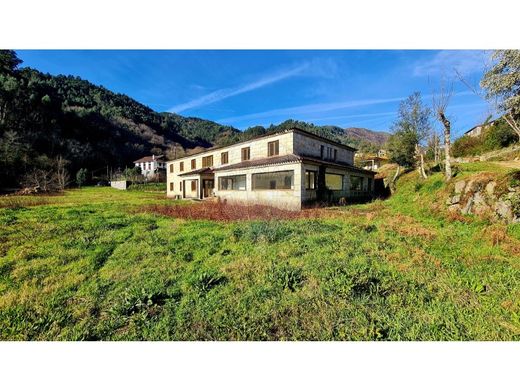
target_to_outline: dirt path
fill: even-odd
[[[511,160],[509,161],[494,161],[491,163],[498,165],[509,168],[518,169],[520,169],[520,161],[515,161]]]

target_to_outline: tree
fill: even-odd
[[[76,174],[76,182],[79,188],[81,188],[84,183],[85,185],[85,183],[87,179],[87,169],[83,168],[82,168],[78,170]]]
[[[420,145],[427,137],[431,130],[431,110],[422,103],[420,92],[416,92],[400,103],[397,119],[392,126],[393,133],[388,142],[388,148],[391,161],[401,166],[408,168],[415,166],[418,154],[421,175],[425,176],[423,154]]]
[[[16,55],[15,51],[11,50],[0,50],[0,73],[5,73],[12,74],[15,70],[22,62]]]
[[[480,84],[482,88],[486,90],[486,97],[493,105],[520,138],[520,50],[497,50],[492,53],[492,58],[495,62],[494,66],[486,72]]]
[[[68,186],[70,178],[69,174],[66,167],[70,162],[62,158],[62,156],[58,156],[55,160],[54,164],[55,168],[54,178],[60,191],[62,191]]]
[[[453,84],[446,88],[445,84],[442,80],[439,93],[433,95],[433,108],[437,118],[443,126],[444,140],[445,164],[445,177],[446,181],[450,181],[452,177],[451,160],[451,123],[447,116],[446,111],[448,105],[452,95],[453,88]]]

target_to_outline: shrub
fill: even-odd
[[[518,141],[518,136],[510,126],[506,123],[501,121],[497,121],[494,125],[485,130],[484,135],[483,145],[485,151],[489,151],[498,149],[506,147]]]
[[[452,153],[454,157],[461,157],[466,156],[477,155],[482,153],[482,141],[481,137],[472,137],[466,135],[454,141],[452,148]]]

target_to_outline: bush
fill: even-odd
[[[473,156],[481,154],[483,146],[481,137],[473,137],[465,135],[464,136],[454,141],[452,148],[452,153],[453,157]]]
[[[506,147],[518,141],[518,136],[514,131],[506,122],[498,121],[492,126],[484,132],[484,150],[489,151],[494,150]]]
[[[452,153],[454,157],[472,156],[479,155],[486,152],[503,148],[519,141],[517,134],[514,131],[505,121],[498,120],[491,126],[485,129],[481,135],[477,137],[473,137],[465,135],[453,142]]]

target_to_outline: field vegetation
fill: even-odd
[[[234,212],[248,218],[194,218],[205,205],[170,201],[160,193],[87,187],[56,196],[0,197],[0,340],[520,340],[520,227],[448,213],[442,203],[449,190],[439,172],[422,181],[414,171],[399,178],[396,195],[385,201],[285,214],[254,210]],[[473,175],[461,167],[459,175]],[[489,172],[501,176],[505,172]]]

